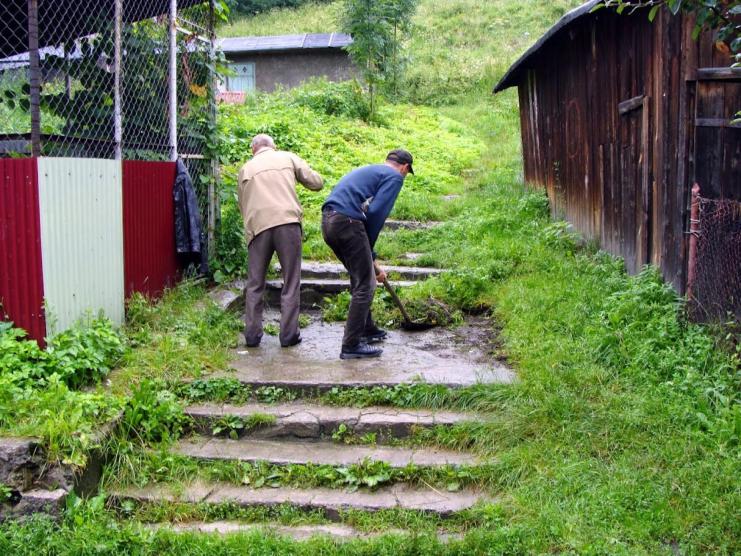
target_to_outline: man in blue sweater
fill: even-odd
[[[329,245],[350,274],[352,296],[340,354],[340,359],[353,359],[380,356],[383,350],[369,345],[383,340],[388,334],[376,326],[372,318],[370,309],[377,281],[382,282],[387,277],[375,261],[374,247],[379,234],[392,209],[406,176],[412,172],[413,157],[407,150],[397,149],[389,153],[384,164],[369,165],[353,170],[338,182],[322,207],[322,231],[325,242]]]

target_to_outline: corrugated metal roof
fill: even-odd
[[[28,332],[30,337],[42,343],[46,334],[46,325],[43,308],[44,298],[36,159],[0,159],[0,320],[8,319]]]
[[[266,36],[255,36],[224,38],[219,40],[219,48],[226,53],[260,52],[271,51],[280,51],[323,48],[341,48],[349,45],[353,42],[350,35],[342,33],[328,33],[326,34],[309,34]]]
[[[518,84],[520,72],[524,69],[535,55],[557,34],[579,19],[590,14],[592,10],[598,4],[605,0],[589,0],[588,2],[568,12],[513,64],[494,88],[494,94]]]
[[[127,298],[134,292],[140,292],[152,296],[159,296],[165,288],[175,284],[178,273],[178,266],[175,243],[173,186],[176,174],[176,164],[172,162],[123,161],[123,209],[125,276],[125,294]]]
[[[47,331],[49,335],[67,329],[89,311],[95,314],[101,310],[116,324],[122,324],[124,317],[124,283],[121,162],[112,160],[61,158],[39,158],[38,167],[40,222],[45,297],[47,305]]]

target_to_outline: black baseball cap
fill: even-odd
[[[413,156],[407,151],[403,149],[396,149],[389,152],[386,159],[395,162],[399,164],[409,164],[409,170],[411,174],[414,174],[414,171],[412,167],[413,160]]]

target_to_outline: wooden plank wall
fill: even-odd
[[[738,198],[741,193],[741,142],[737,139],[741,129],[709,126],[730,117],[730,107],[741,107],[741,86],[737,80],[696,82],[697,68],[729,66],[728,56],[719,51],[709,34],[696,41],[691,39],[692,21],[663,13],[652,25],[644,13],[626,17],[603,10],[572,24],[539,53],[532,68],[523,75],[519,86],[525,179],[547,190],[555,216],[566,218],[589,239],[598,239],[603,249],[624,258],[629,272],[636,273],[647,263],[657,265],[679,292],[685,291],[687,248],[686,233],[690,188],[695,179],[703,183],[706,196]],[[695,128],[696,117],[704,118],[709,127]]]

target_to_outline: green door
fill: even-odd
[[[231,70],[233,71],[233,75],[229,76],[227,84],[228,91],[249,92],[255,90],[255,64],[252,62],[244,62],[242,63],[232,63],[229,65]]]

